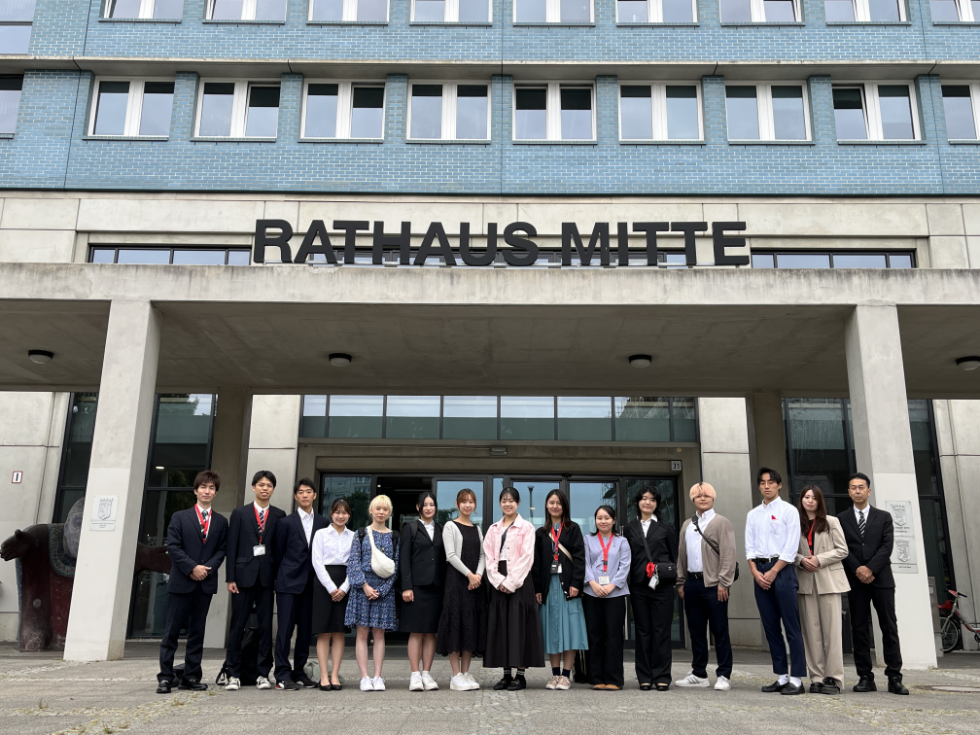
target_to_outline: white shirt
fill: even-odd
[[[308,513],[304,512],[301,508],[297,508],[297,512],[300,516],[306,537],[307,543],[311,544],[311,539],[313,527],[313,515],[312,511]]]
[[[435,540],[434,539],[435,527],[434,521],[430,523],[423,522],[422,520],[422,524],[428,535],[431,541]]]
[[[687,551],[687,572],[703,572],[702,549],[702,541],[701,536],[696,530],[693,522],[688,525],[685,535],[685,540]],[[699,526],[702,533],[715,515],[714,509],[709,509],[703,514],[697,513]]]
[[[871,507],[869,503],[863,510],[864,511],[859,510],[856,506],[852,506],[855,516],[856,520],[860,523],[861,514],[863,513],[865,523],[867,523]]]
[[[332,524],[326,528],[319,530],[313,539],[311,550],[312,561],[314,569],[321,584],[332,594],[338,587],[324,568],[329,565],[344,565],[348,564],[352,544],[356,534],[346,527],[342,533],[337,533]],[[346,594],[350,589],[349,578],[346,578],[340,587]]]
[[[642,530],[645,537],[647,535],[650,524],[654,521],[658,520],[655,512],[651,517],[651,518],[645,521],[641,521]]]
[[[266,524],[268,522],[269,514],[270,508],[271,510],[271,505],[267,505],[264,509],[256,502],[253,502],[253,504],[256,514],[264,512],[263,520]],[[255,516],[258,518],[258,515]]]
[[[794,563],[801,536],[801,526],[799,513],[794,506],[778,497],[767,505],[763,504],[752,509],[747,515],[745,551],[748,559],[778,557],[789,565]]]

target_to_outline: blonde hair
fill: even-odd
[[[711,484],[704,482],[694,484],[691,488],[689,495],[692,500],[697,496],[703,493],[704,494],[714,499],[718,496],[714,488]]]
[[[390,512],[393,510],[393,505],[391,500],[387,495],[380,494],[373,498],[370,503],[368,509],[369,514],[379,507],[383,507]]]

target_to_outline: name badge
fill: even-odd
[[[599,582],[600,586],[605,586],[610,584],[610,580],[609,576],[600,576],[598,579],[598,584]]]
[[[266,547],[260,544],[260,545],[253,546],[253,556],[262,556],[266,554]]]
[[[551,574],[562,574],[562,566],[559,562],[558,564],[553,563],[551,566]]]

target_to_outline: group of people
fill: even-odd
[[[709,483],[697,483],[689,492],[696,511],[677,536],[671,524],[657,515],[662,501],[653,487],[643,487],[631,501],[636,516],[618,532],[616,508],[605,504],[596,509],[592,534],[571,519],[568,495],[556,488],[545,498],[546,520],[540,529],[519,515],[520,491],[506,486],[499,495],[501,518],[484,534],[472,518],[478,504],[474,491],[463,488],[456,497],[454,520],[439,525],[436,495],[424,491],[417,499],[418,518],[396,532],[387,526],[394,507],[385,494],[371,499],[367,528],[348,529],[352,509],[344,498],[333,501],[327,518],[315,512],[316,486],[306,477],[294,486],[295,512],[289,515],[269,503],[277,482],[273,473],[261,470],[252,478],[253,502],[232,511],[230,523],[210,508],[221,478],[207,470],[194,479],[195,507],[173,514],[166,541],[172,561],[166,627],[161,645],[158,693],[169,693],[175,684],[174,657],[180,632],[187,629],[186,663],[177,684],[181,689],[204,690],[201,673],[205,619],[217,585],[217,572],[227,554],[226,583],[233,600],[225,689],[236,690],[242,686],[242,641],[250,616],[257,617],[257,688],[339,690],[346,632],[356,630],[355,650],[361,691],[384,691],[385,633],[396,630],[409,633],[410,691],[438,690],[431,672],[436,653],[450,658],[452,691],[481,688],[469,671],[473,657],[483,657],[483,668],[504,670],[493,689],[514,691],[526,688],[525,669],[550,663],[552,674],[546,689],[569,690],[576,651],[587,652],[585,668],[593,690],[621,690],[624,686],[624,631],[628,597],[635,629],[635,672],[641,690],[667,691],[671,684],[674,588],[684,603],[693,654],[692,670],[677,686],[708,687],[708,630],[714,639],[718,664],[715,690],[731,689],[732,655],[728,627],[728,598],[739,573],[733,524],[713,510],[716,492]],[[837,693],[842,689],[841,593],[849,594],[855,660],[860,679],[854,691],[875,691],[870,654],[870,604],[875,604],[884,638],[890,692],[908,694],[902,683],[891,565],[892,525],[889,513],[869,507],[870,480],[858,472],[848,483],[855,510],[828,518],[822,493],[815,485],[804,488],[798,510],[780,499],[781,479],[777,471],[762,467],[757,480],[764,502],[749,513],[746,525],[746,554],[777,680],[762,690],[796,695],[809,668],[812,692]],[[320,674],[318,685],[305,672],[314,635]],[[273,645],[272,616],[275,608],[278,627]],[[783,631],[791,649],[788,662]]]

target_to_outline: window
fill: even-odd
[[[728,137],[730,141],[777,141],[810,140],[808,110],[803,85],[760,84],[756,85],[730,85],[726,87],[726,112],[728,123]]]
[[[181,248],[140,246],[132,247],[110,245],[92,247],[90,253],[90,263],[140,264],[210,265],[250,265],[250,250],[246,248],[205,248],[187,247]]]
[[[798,0],[720,0],[721,18],[723,23],[787,23],[799,22],[801,18]]]
[[[105,18],[132,19],[139,18],[150,19],[182,19],[184,0],[108,0],[105,5]]]
[[[0,77],[0,134],[6,133],[11,134],[15,132],[19,107],[23,78],[19,76]]]
[[[90,134],[102,136],[156,136],[165,137],[169,135],[175,82],[167,81],[132,79],[128,80],[98,79],[96,85],[96,94],[91,113]]]
[[[0,0],[0,55],[23,55],[28,53],[33,19],[35,8],[35,0]]]
[[[246,20],[269,21],[285,21],[287,0],[209,0],[208,9],[208,19],[215,20]]]
[[[854,251],[832,252],[806,251],[767,252],[752,252],[752,268],[813,269],[846,268],[909,269],[914,267],[913,253],[909,252],[864,252]]]
[[[413,83],[411,87],[409,117],[409,139],[489,140],[489,85],[448,83],[444,84],[423,84]]]
[[[592,0],[515,0],[514,7],[514,23],[545,23],[566,24],[593,23],[593,7]]]
[[[910,84],[867,84],[834,86],[833,91],[835,117],[838,140],[916,140],[919,136],[914,93]]]
[[[324,83],[311,81],[306,84],[305,107],[301,137],[313,139],[350,139],[382,139],[384,135],[384,86],[342,82]]]
[[[978,127],[977,122],[980,118],[980,84],[944,85],[942,87],[943,100],[948,139],[953,140],[976,140],[978,136]]]
[[[278,83],[268,82],[246,82],[202,81],[198,111],[198,136],[204,137],[259,138],[275,138],[277,133],[280,87]]]
[[[550,83],[546,85],[519,87],[515,89],[514,140],[594,140],[593,90],[592,86]]]
[[[617,0],[617,23],[691,23],[697,20],[696,0]]]
[[[906,20],[905,5],[904,0],[825,0],[826,21],[831,22],[900,22]],[[961,0],[964,4],[968,0]]]
[[[309,20],[314,21],[381,22],[388,22],[388,0],[311,0]],[[468,0],[458,0],[461,4]]]
[[[980,0],[944,0],[931,0],[932,22],[971,22],[980,21]]]
[[[699,85],[683,84],[656,83],[640,85],[625,84],[620,86],[620,139],[625,140],[701,140],[703,136],[701,126]]]
[[[491,22],[490,13],[490,0],[414,0],[412,6],[412,18],[414,22],[476,23],[485,24]]]

